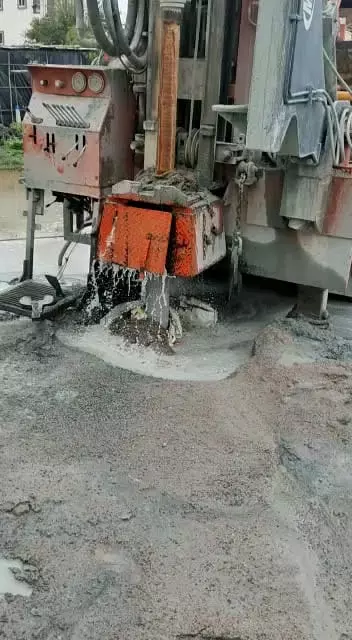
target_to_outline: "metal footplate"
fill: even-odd
[[[25,280],[0,293],[0,310],[5,311],[21,316],[26,316],[35,320],[39,320],[51,317],[74,302],[77,297],[77,293],[73,294],[65,294],[55,277],[48,276],[50,284],[29,280]]]

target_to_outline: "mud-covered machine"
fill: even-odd
[[[340,29],[340,0],[136,0],[129,2],[126,24],[122,24],[117,0],[105,0],[103,10],[97,0],[87,0],[88,15],[97,43],[105,54],[104,64],[81,67],[30,65],[33,93],[24,121],[24,172],[28,201],[26,254],[21,282],[0,294],[0,308],[41,318],[71,302],[55,278],[46,284],[33,281],[33,255],[36,217],[44,213],[44,191],[51,191],[62,206],[65,243],[90,243],[88,298],[94,283],[100,314],[138,290],[148,315],[166,328],[169,321],[169,284],[172,277],[192,278],[226,258],[230,294],[239,287],[241,272],[299,284],[303,302],[319,315],[325,312],[328,291],[351,295],[352,219],[352,94],[338,70],[336,58]]]

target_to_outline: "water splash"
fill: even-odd
[[[168,284],[168,275],[166,270],[162,276],[146,271],[141,271],[120,265],[104,262],[97,260],[92,263],[90,278],[90,291],[88,300],[85,308],[86,316],[89,321],[104,314],[112,309],[118,302],[118,293],[121,289],[121,302],[131,298],[133,288],[137,285],[140,286],[140,290],[141,306],[146,306],[148,298],[148,314],[161,328],[163,316],[169,305]],[[152,282],[160,282],[160,287],[156,286],[152,288],[152,294],[148,294],[148,283]]]

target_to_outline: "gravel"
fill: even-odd
[[[287,326],[268,328],[258,337],[253,357],[233,376],[220,382],[200,383],[166,381],[139,376],[111,366],[87,354],[67,348],[55,338],[55,328],[49,324],[36,326],[25,320],[0,323],[1,422],[0,427],[0,556],[22,563],[20,576],[33,590],[30,597],[8,595],[0,601],[0,638],[11,640],[168,640],[193,638],[215,640],[351,640],[352,618],[352,492],[352,442],[349,416],[352,399],[352,367],[348,361],[317,359],[313,363],[282,365],[282,353],[298,339]]]

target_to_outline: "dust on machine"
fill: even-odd
[[[95,312],[91,316],[99,321],[113,306],[136,299],[150,321],[167,331],[170,323],[170,297],[174,283],[195,278],[222,261],[229,297],[238,294],[243,273],[297,284],[302,309],[319,317],[326,313],[328,291],[351,296],[352,216],[352,124],[351,91],[339,68],[339,57],[348,46],[339,14],[342,0],[142,0],[129,2],[126,24],[122,24],[117,0],[104,2],[105,14],[96,0],[88,0],[88,16],[105,64],[86,66],[29,65],[33,93],[23,122],[24,178],[28,201],[26,246],[22,274],[18,282],[0,294],[0,308],[38,320],[50,317],[75,304],[75,294],[52,275],[44,281],[33,278],[36,219],[45,214],[44,194],[50,192],[61,205],[65,244],[58,259],[61,264],[70,247],[81,242],[90,246],[86,288],[79,301]]]

